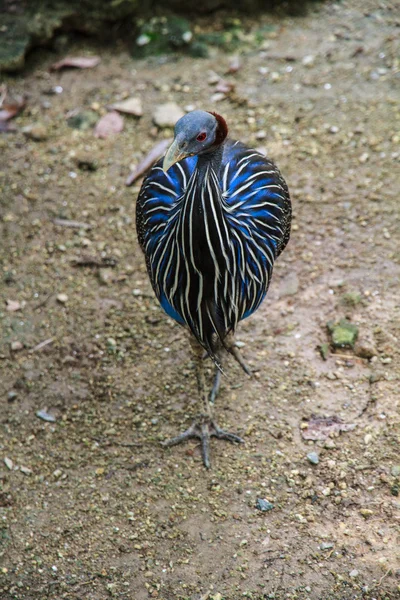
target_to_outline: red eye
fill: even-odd
[[[203,132],[199,134],[196,139],[198,140],[196,141],[202,142],[207,138],[207,134],[204,132]]]

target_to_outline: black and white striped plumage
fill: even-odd
[[[275,259],[285,247],[290,236],[291,205],[287,186],[275,164],[255,150],[250,149],[241,143],[224,139],[227,131],[224,120],[216,114],[217,123],[215,137],[211,146],[193,156],[188,153],[164,173],[162,159],[153,167],[144,181],[137,201],[137,228],[140,245],[145,255],[148,272],[155,294],[168,315],[189,328],[198,341],[216,361],[216,352],[228,333],[234,331],[238,322],[253,313],[260,305],[268,289]],[[190,113],[181,120],[190,118]]]

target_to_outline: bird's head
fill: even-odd
[[[185,115],[176,122],[174,133],[174,140],[167,152],[164,158],[163,165],[163,169],[166,173],[171,166],[187,157],[205,153],[213,150],[223,143],[228,133],[228,129],[225,121],[222,116],[213,113],[197,110]]]

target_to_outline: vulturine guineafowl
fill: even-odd
[[[228,130],[225,120],[218,114],[197,110],[184,115],[176,124],[174,141],[164,157],[150,171],[144,181],[137,201],[137,227],[139,242],[145,255],[148,273],[155,293],[161,305],[168,315],[189,329],[196,362],[201,407],[199,416],[188,430],[163,444],[169,447],[193,437],[201,439],[203,460],[206,467],[210,467],[210,436],[235,442],[243,442],[239,436],[219,428],[213,417],[213,405],[219,389],[224,350],[232,354],[247,374],[251,374],[235,344],[234,335],[238,322],[252,314],[260,305],[267,292],[275,260],[287,245],[290,236],[291,206],[288,188],[275,164],[259,152],[227,138]],[[204,358],[205,351],[217,366],[214,384],[210,393],[206,393]]]

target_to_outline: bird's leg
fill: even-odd
[[[215,373],[213,385],[209,397],[209,403],[213,405],[217,396],[219,392],[221,380],[221,375],[222,375],[221,371],[217,366],[215,369]]]
[[[226,337],[225,342],[226,348],[228,351],[235,359],[242,368],[247,375],[252,376],[252,370],[248,366],[244,360],[236,344],[234,337],[232,333],[231,333]]]
[[[213,388],[210,395],[210,400],[207,395],[203,351],[201,347],[195,340],[191,340],[192,346],[195,356],[199,397],[200,397],[201,408],[200,415],[188,429],[181,434],[173,438],[161,443],[165,446],[174,446],[192,438],[196,438],[200,439],[201,443],[203,462],[206,468],[210,468],[210,438],[215,437],[232,442],[242,443],[244,440],[235,434],[231,433],[220,428],[215,422],[213,418],[213,408],[211,398],[215,398],[217,394],[219,386],[219,380],[216,375]]]

